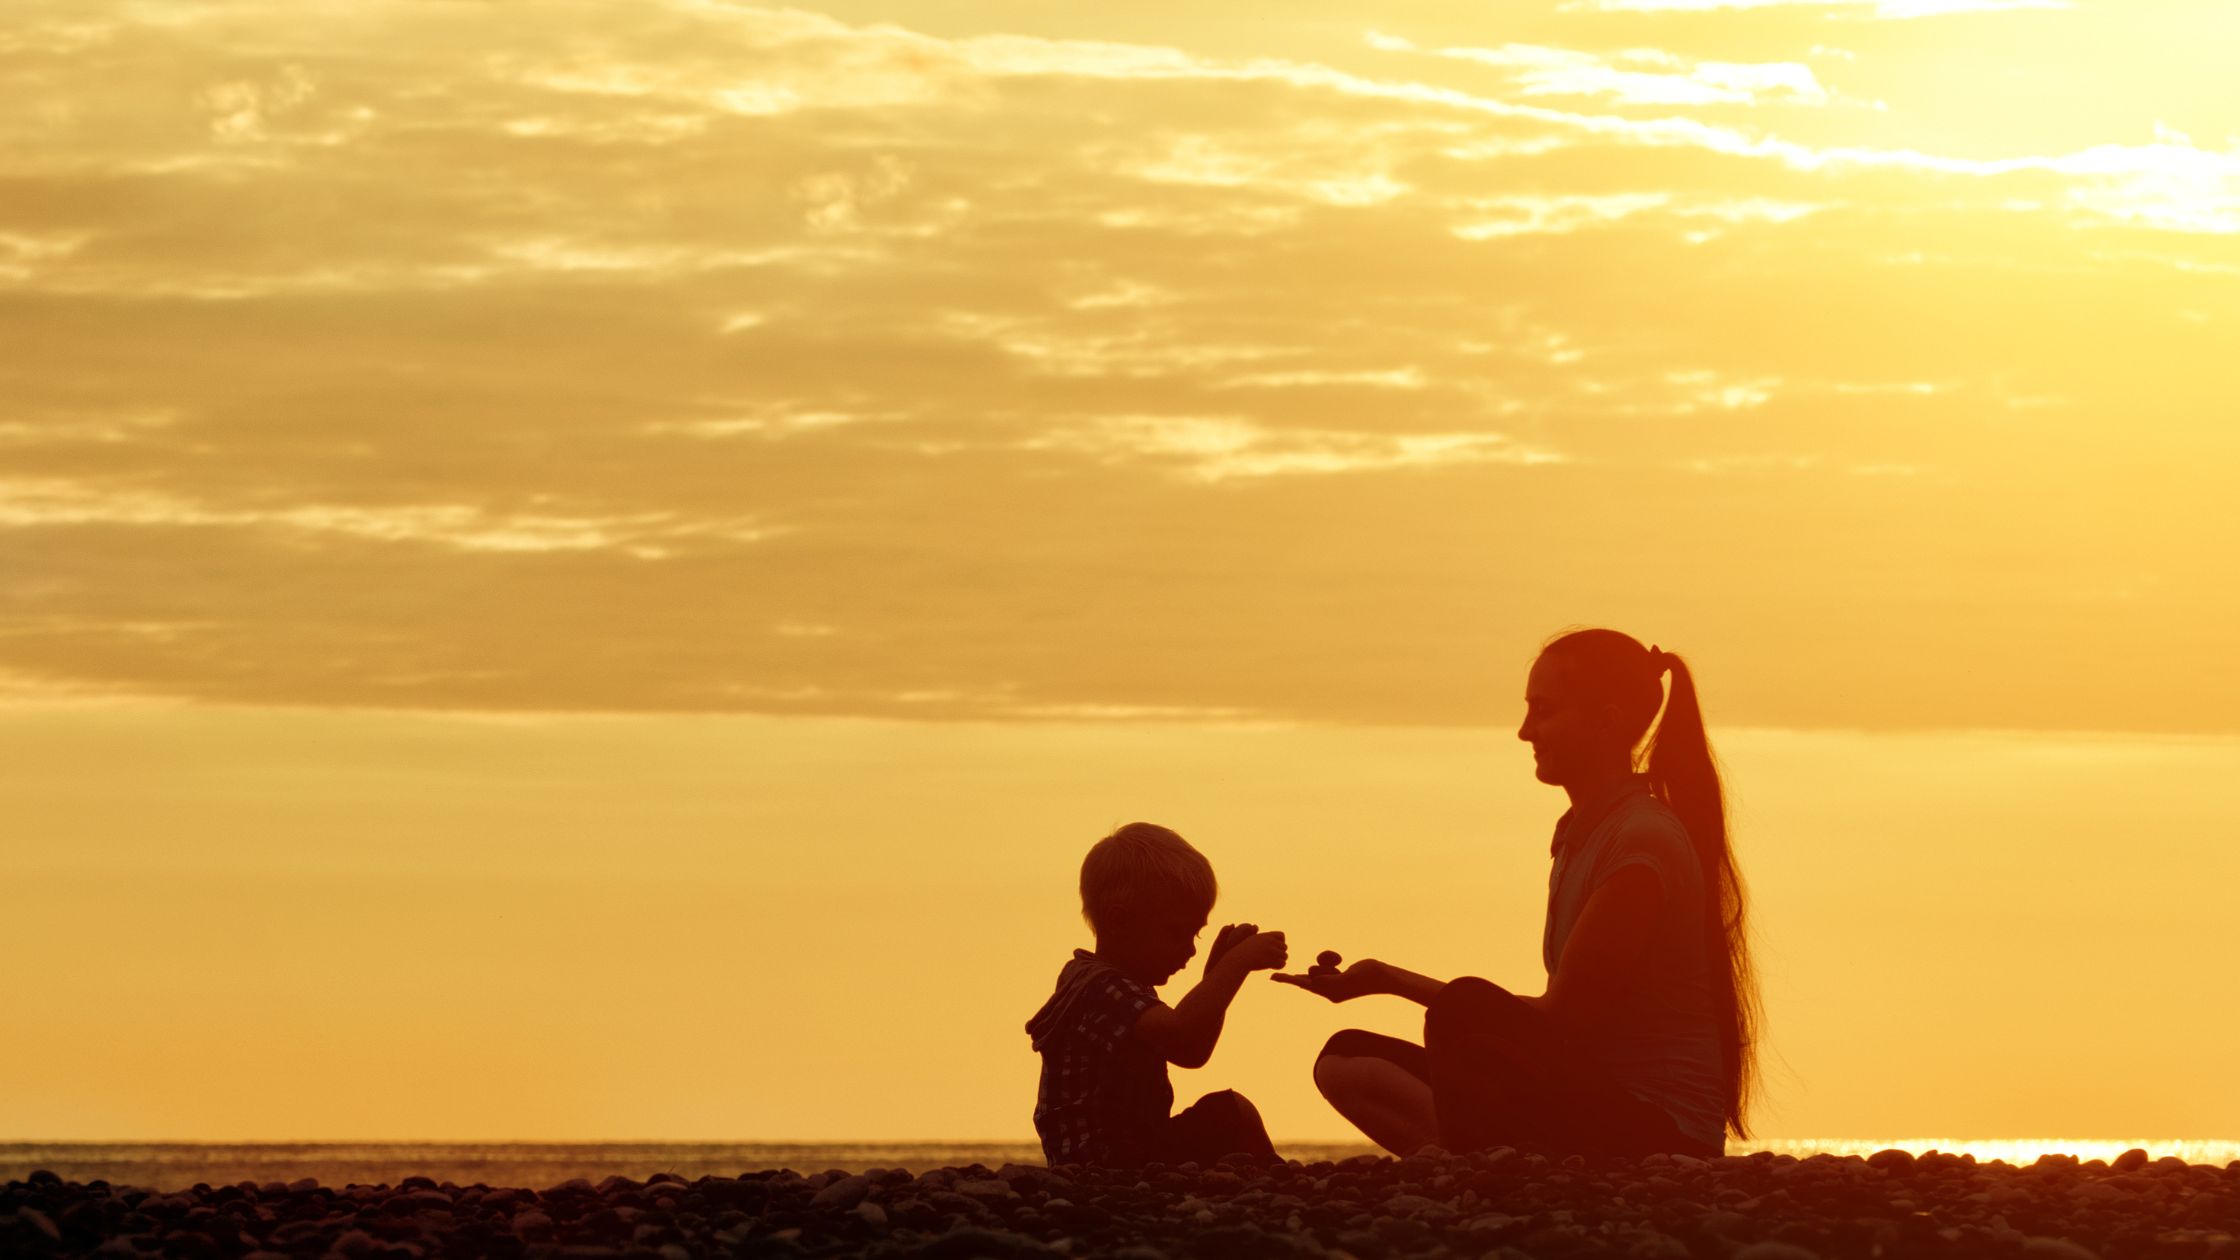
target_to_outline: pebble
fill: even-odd
[[[19,1231],[52,1242],[58,1242],[62,1239],[59,1229],[46,1214],[34,1208],[26,1207],[17,1210],[13,1215],[13,1220]]]
[[[1763,1241],[1744,1246],[1732,1253],[1730,1260],[1820,1260],[1818,1254],[1807,1248],[1777,1241]]]
[[[2043,1260],[2100,1260],[2097,1253],[2066,1239],[2049,1237],[2031,1237],[2022,1242],[2021,1251],[2024,1256],[2039,1257]]]
[[[870,1178],[866,1175],[854,1175],[832,1182],[816,1192],[809,1201],[812,1208],[852,1208],[863,1202],[872,1189]]]
[[[1505,1148],[1466,1156],[1428,1149],[1402,1161],[1362,1156],[1334,1164],[1152,1168],[1123,1172],[1032,1165],[908,1171],[750,1172],[734,1177],[571,1180],[546,1191],[447,1185],[417,1176],[398,1186],[242,1185],[160,1193],[41,1174],[0,1186],[0,1256],[142,1258],[164,1255],[263,1260],[433,1260],[454,1255],[493,1255],[515,1260],[685,1260],[712,1255],[755,1257],[923,1256],[931,1260],[1366,1260],[1619,1256],[1642,1260],[1818,1260],[1822,1256],[2003,1256],[2039,1260],[2234,1260],[2240,1253],[2240,1171],[2127,1154],[2109,1167],[2046,1159],[2028,1167],[1885,1150],[1868,1157],[1560,1158]]]
[[[1008,1182],[998,1178],[972,1178],[957,1182],[954,1188],[955,1192],[982,1200],[1018,1198],[1017,1193]]]

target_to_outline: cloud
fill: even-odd
[[[164,9],[35,4],[14,28],[0,86],[36,106],[0,120],[0,572],[0,669],[37,687],[257,702],[510,710],[753,710],[1032,720],[1183,714],[1406,722],[1483,721],[1485,655],[1583,618],[1640,618],[1730,653],[1722,721],[2194,726],[2208,721],[2197,687],[2099,684],[2082,668],[2152,627],[2231,628],[2218,563],[2240,540],[2221,504],[2234,306],[2234,152],[2114,118],[2040,145],[1848,102],[1921,69],[1907,40],[1854,26],[1856,61],[1815,59],[1824,30],[1738,17],[1688,52],[1649,16],[1536,10],[1507,29],[1432,29],[1365,47],[1356,26],[1306,31],[1226,10],[1171,44],[1126,44],[1085,11],[932,29],[714,2],[594,9],[532,0],[519,9],[410,4]],[[2083,679],[2066,711],[2044,678]],[[1223,44],[1231,20],[1273,33]]]
[[[1967,13],[2031,10],[2066,10],[2075,7],[2070,0],[1566,0],[1563,9],[1637,13],[1660,12],[1699,12],[1794,7],[1824,10],[1840,14],[1855,10],[1875,18],[1904,20]]]
[[[1511,85],[1521,96],[1600,97],[1620,106],[1762,105],[1766,104],[1827,105],[1834,99],[1809,66],[1799,62],[1743,63],[1708,61],[1689,63],[1671,53],[1653,49],[1629,49],[1613,55],[1536,45],[1511,44],[1493,48],[1452,47],[1435,50],[1434,55],[1508,71]],[[1373,32],[1367,37],[1371,46],[1388,52],[1420,51],[1412,41]]]
[[[1351,474],[1493,462],[1528,466],[1565,462],[1561,453],[1521,446],[1504,434],[1474,432],[1369,434],[1313,430],[1271,430],[1234,417],[1114,416],[1035,440],[1039,449],[1077,450],[1107,458],[1143,459],[1180,465],[1191,478],[1210,483],[1242,478]]]
[[[211,134],[221,142],[248,142],[266,138],[268,118],[283,115],[308,102],[316,93],[316,79],[299,65],[283,66],[270,82],[239,80],[216,83],[205,89],[201,101],[211,117]]]
[[[384,542],[432,544],[472,552],[534,552],[616,550],[643,558],[659,558],[664,542],[707,535],[739,542],[759,542],[777,531],[749,520],[679,521],[672,514],[653,512],[621,516],[589,516],[544,512],[496,513],[472,504],[412,504],[375,507],[312,503],[256,509],[216,507],[165,494],[120,492],[59,480],[0,479],[0,529],[81,526],[125,526],[165,529],[241,528],[342,536]]]

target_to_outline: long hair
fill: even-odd
[[[1577,665],[1574,681],[1589,702],[1611,703],[1633,751],[1635,770],[1646,773],[1653,792],[1681,821],[1695,850],[1712,903],[1705,927],[1711,956],[1724,961],[1712,974],[1720,1024],[1726,1126],[1736,1137],[1747,1137],[1747,1110],[1756,1086],[1756,1049],[1763,1012],[1749,947],[1746,890],[1730,844],[1721,774],[1708,740],[1693,675],[1678,655],[1646,647],[1630,636],[1608,629],[1580,629],[1562,634],[1545,644],[1541,652]],[[1668,699],[1660,677],[1668,669],[1672,677]]]

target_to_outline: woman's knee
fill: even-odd
[[[1424,1046],[1398,1038],[1358,1029],[1347,1029],[1332,1035],[1325,1043],[1315,1062],[1313,1076],[1319,1090],[1334,1103],[1338,1101],[1338,1092],[1347,1092],[1366,1078],[1377,1079],[1388,1069],[1396,1069],[1418,1079],[1428,1081],[1428,1062]]]
[[[1498,1028],[1524,1006],[1517,997],[1497,984],[1479,977],[1462,977],[1450,982],[1427,1004],[1425,1018],[1427,1045],[1434,1037]]]
[[[1362,1065],[1381,1060],[1378,1044],[1379,1035],[1356,1029],[1348,1029],[1335,1034],[1326,1041],[1313,1066],[1312,1077],[1319,1092],[1334,1105],[1355,1092],[1360,1080]]]
[[[1380,1055],[1382,1044],[1390,1039],[1382,1035],[1359,1029],[1345,1029],[1332,1034],[1325,1042],[1317,1056],[1317,1063],[1333,1057],[1370,1057]]]
[[[1312,1077],[1319,1092],[1327,1099],[1335,1100],[1340,1092],[1344,1091],[1352,1063],[1358,1056],[1348,1052],[1342,1033],[1330,1037],[1316,1058],[1312,1068]]]

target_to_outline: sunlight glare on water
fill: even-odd
[[[2001,1161],[2015,1165],[2029,1164],[2046,1154],[2072,1155],[2081,1161],[2110,1160],[2130,1149],[2144,1149],[2151,1158],[2174,1157],[2192,1164],[2224,1165],[2240,1159],[2240,1141],[2197,1139],[1953,1138],[1904,1137],[1885,1139],[1790,1139],[1728,1143],[1729,1155],[1768,1151],[1805,1158],[1815,1154],[1862,1156],[1884,1149],[1902,1149],[1918,1154],[1933,1150],[1972,1157],[1979,1162]]]
[[[171,1192],[203,1184],[292,1182],[307,1177],[329,1186],[398,1184],[411,1175],[456,1183],[543,1189],[580,1176],[595,1182],[613,1174],[641,1180],[663,1171],[692,1179],[777,1169],[801,1172],[901,1168],[917,1174],[933,1168],[1041,1163],[1037,1146],[1018,1142],[899,1143],[733,1143],[0,1143],[0,1180],[21,1179],[42,1168],[75,1182],[95,1179]],[[1892,1147],[1920,1153],[1931,1149],[2023,1166],[2049,1152],[2106,1161],[2131,1148],[2217,1167],[2240,1159],[2240,1141],[2191,1139],[1895,1139],[1795,1139],[1729,1143],[1731,1156],[1765,1151],[1800,1158],[1821,1154],[1861,1156]],[[1336,1160],[1382,1153],[1364,1143],[1278,1142],[1281,1152],[1299,1163]]]

